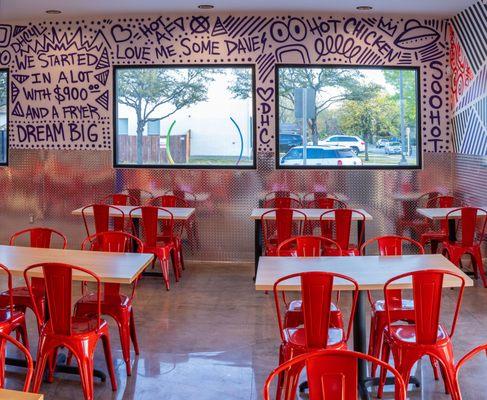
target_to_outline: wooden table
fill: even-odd
[[[145,268],[151,264],[153,258],[153,254],[125,253],[114,253],[76,250],[48,249],[0,245],[0,263],[4,264],[14,276],[22,276],[27,266],[41,262],[52,262],[67,263],[86,268],[99,276],[102,283],[110,283],[131,284],[142,273]],[[64,364],[58,364],[55,369],[60,372],[79,375],[78,367],[68,366]],[[93,281],[93,277],[75,269],[72,276],[75,281]],[[6,364],[17,366],[26,367],[25,359],[16,359],[6,357]],[[99,378],[104,382],[106,378],[105,372],[94,369],[94,376]],[[39,272],[33,271],[32,276],[42,276],[42,272],[39,268]]]
[[[0,389],[0,400],[43,400],[44,398],[43,394],[28,393],[20,391],[9,390],[5,389]]]
[[[174,220],[188,220],[195,212],[195,208],[169,207],[163,207],[167,210],[173,214]],[[140,206],[123,206],[113,205],[125,213],[126,218],[132,210]],[[120,213],[113,209],[109,209],[109,215],[112,217],[121,217]],[[82,216],[82,211],[83,207],[77,209],[72,211],[71,215]],[[169,215],[161,211],[159,213],[159,219],[168,219]],[[84,213],[89,216],[93,216],[93,208],[87,208]],[[132,217],[140,219],[141,217],[141,211],[139,210],[132,214]]]
[[[254,220],[255,232],[254,238],[255,264],[255,271],[254,280],[256,276],[259,263],[259,258],[262,254],[262,230],[261,217],[263,214],[272,209],[266,208],[257,208],[252,210],[250,218]],[[322,214],[325,212],[331,210],[325,209],[318,209],[304,208],[298,210],[304,213],[308,221],[319,221]],[[359,247],[365,240],[365,231],[363,224],[362,216],[357,213],[352,213],[352,221],[357,221],[357,238],[360,238],[360,234],[364,228],[364,234],[360,243],[358,243]],[[362,209],[355,209],[364,214],[367,222],[373,219],[371,215],[366,211]],[[297,220],[302,220],[304,219],[302,215],[296,213],[294,218]],[[275,213],[267,215],[265,219],[275,219]],[[334,220],[334,213],[327,216],[325,220]]]
[[[427,269],[442,269],[454,272],[465,278],[466,286],[473,286],[473,281],[446,258],[437,254],[432,255],[377,256],[341,257],[260,257],[259,266],[255,283],[256,290],[263,291],[269,291],[273,289],[274,282],[281,277],[298,272],[314,271],[337,272],[351,277],[357,281],[360,290],[353,325],[353,343],[355,351],[367,353],[367,331],[366,327],[367,303],[367,290],[376,290],[383,289],[385,283],[392,277],[408,272]],[[368,399],[366,386],[378,385],[378,380],[367,377],[366,362],[360,362],[358,375],[361,386],[362,398]],[[287,291],[300,291],[299,277],[279,284],[278,290]],[[347,291],[353,290],[354,286],[349,282],[337,278],[334,283],[334,290]],[[408,289],[412,287],[411,279],[403,279],[390,286],[391,289]],[[460,287],[459,280],[446,275],[443,283],[443,287]]]

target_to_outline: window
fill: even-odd
[[[117,128],[117,134],[120,135],[127,135],[128,133],[128,118],[120,118],[118,119]]]
[[[214,66],[150,66],[146,67],[120,66],[114,70],[116,88],[115,92],[116,116],[114,165],[122,167],[133,167],[144,166],[157,167],[216,168],[255,168],[254,123],[255,106],[254,101],[254,66]],[[128,136],[123,134],[131,127]]]
[[[277,114],[278,118],[276,163],[278,167],[291,168],[327,167],[334,168],[421,168],[421,144],[418,138],[420,123],[418,100],[420,96],[418,83],[419,75],[419,68],[327,66],[278,66],[276,72]],[[289,131],[293,132],[291,141]]]
[[[147,124],[147,133],[150,135],[160,135],[160,120],[149,120]]]
[[[8,83],[8,70],[0,70],[0,165],[7,165],[8,155]]]

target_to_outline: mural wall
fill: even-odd
[[[454,147],[456,152],[464,154],[483,156],[487,155],[487,0],[481,0],[453,18],[450,30],[450,61],[452,77],[451,84],[451,95],[453,110]]]
[[[392,19],[387,17],[285,16],[214,16],[197,15],[193,16],[155,16],[35,22],[27,24],[0,24],[0,67],[10,68],[10,147],[17,149],[79,149],[110,150],[112,146],[112,69],[114,65],[182,64],[219,63],[244,64],[255,63],[257,70],[257,148],[260,153],[273,152],[275,139],[274,122],[275,88],[274,67],[277,63],[421,66],[421,86],[422,142],[424,150],[434,152],[451,152],[449,97],[446,72],[449,54],[448,48],[449,34],[447,21],[432,19]]]

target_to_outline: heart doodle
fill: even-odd
[[[125,42],[131,39],[132,35],[132,31],[130,29],[124,28],[120,25],[114,25],[111,30],[111,33],[114,39],[117,43]]]
[[[256,91],[259,97],[265,102],[267,101],[273,96],[274,92],[274,88],[271,87],[266,89],[259,87]]]

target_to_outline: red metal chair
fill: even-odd
[[[19,240],[21,242],[27,240],[30,247],[39,248],[50,248],[54,237],[59,241],[63,249],[67,249],[67,239],[63,234],[56,230],[50,228],[38,227],[23,230],[16,233],[11,236],[9,244],[12,246],[18,245]],[[10,301],[10,296],[12,296],[14,305],[16,309],[25,313],[27,308],[34,311],[34,307],[31,301],[31,297],[26,286],[14,288],[0,293],[0,307],[6,307]],[[37,321],[39,329],[43,321],[45,308],[45,295],[44,282],[42,278],[32,278],[33,289],[39,310],[39,314],[42,318]]]
[[[171,207],[190,208],[189,203],[183,198],[173,195],[166,194],[166,195],[159,196],[152,199],[149,204],[150,205],[164,208]],[[182,244],[182,238],[184,227],[188,233],[190,228],[189,229],[188,221],[179,221],[175,220],[173,227],[173,233],[175,244],[182,270],[185,270],[184,263]],[[162,241],[166,238],[162,237]]]
[[[4,388],[5,374],[5,354],[6,342],[10,342],[12,344],[23,353],[26,359],[27,365],[27,370],[26,377],[24,382],[23,391],[28,392],[30,388],[34,370],[34,365],[32,357],[28,349],[23,345],[12,337],[5,333],[0,331],[0,371],[0,388]]]
[[[380,358],[384,330],[387,325],[387,317],[385,311],[385,300],[374,300],[370,291],[367,291],[368,297],[371,308],[371,320],[369,342],[368,354],[376,358]],[[370,254],[370,247],[376,244],[379,255],[384,256],[398,256],[403,254],[403,248],[404,244],[408,244],[414,248],[414,252],[418,254],[424,254],[425,252],[421,244],[409,238],[392,235],[387,236],[375,237],[365,242],[360,249],[361,255]],[[406,299],[402,297],[402,290],[389,290],[388,295],[391,300],[395,302],[396,306],[393,314],[393,318],[392,322],[401,321],[406,321],[413,323],[415,317],[414,308],[414,303],[412,299]],[[371,376],[375,377],[377,368],[377,364],[372,364],[371,371]],[[434,371],[435,379],[438,379],[436,364],[432,358],[432,366]]]
[[[455,369],[452,344],[451,339],[454,334],[465,285],[464,277],[445,270],[424,270],[402,274],[387,281],[384,287],[385,308],[387,323],[384,333],[384,338],[381,357],[382,361],[387,362],[392,351],[395,367],[403,377],[404,382],[409,382],[411,370],[415,363],[425,355],[432,357],[438,361],[441,369],[447,393],[454,393],[455,383]],[[407,278],[411,279],[414,305],[414,324],[405,324],[397,323],[394,313],[402,308],[402,304],[398,304],[396,300],[388,295],[390,286],[399,280],[403,280]],[[440,310],[442,298],[443,280],[446,275],[458,279],[460,283],[460,287],[450,332],[446,330],[440,322]],[[386,371],[382,368],[378,393],[378,397],[382,397]]]
[[[301,211],[290,208],[276,208],[264,212],[261,216],[261,221],[263,233],[263,237],[264,251],[266,256],[273,256],[277,255],[277,249],[280,244],[286,240],[294,236],[302,236],[306,225],[307,225],[307,216]]]
[[[398,235],[405,236],[405,233],[409,230],[412,236],[419,238],[422,233],[429,228],[430,222],[416,213],[416,209],[419,207],[425,207],[428,201],[442,194],[434,190],[433,192],[426,193],[421,196],[415,201],[403,201],[402,204],[403,213],[402,214],[395,223]]]
[[[277,190],[268,193],[264,195],[263,201],[266,202],[264,201],[270,200],[274,198],[292,198],[298,200],[300,200],[299,195],[295,194],[288,190]]]
[[[448,226],[448,221],[452,214],[459,211],[461,213],[457,228],[457,232],[461,232],[461,238],[454,242],[446,239],[443,243],[443,253],[450,261],[456,265],[460,264],[462,256],[466,254],[471,256],[475,276],[478,280],[479,272],[484,286],[487,288],[487,280],[485,274],[481,252],[481,243],[485,233],[487,220],[487,210],[474,207],[463,207],[452,210],[445,217],[444,223]]]
[[[179,281],[181,264],[180,263],[179,255],[173,229],[174,225],[173,213],[161,207],[149,206],[143,206],[132,209],[129,215],[132,222],[133,231],[135,234],[135,219],[139,219],[141,227],[141,239],[144,249],[144,253],[149,253],[154,254],[155,258],[153,262],[153,267],[157,258],[160,264],[163,277],[167,291],[170,287],[169,278],[169,259],[172,258],[173,268],[176,281]],[[140,219],[133,215],[139,212],[142,214]],[[163,220],[158,219],[161,216],[165,216]]]
[[[112,205],[97,203],[99,204],[94,204],[88,205],[82,208],[82,215],[87,235],[87,236],[91,236],[95,233],[105,232],[110,230],[123,231],[125,227],[125,214],[121,209]],[[88,220],[90,216],[88,212],[92,208],[95,228],[95,232],[90,232]]]
[[[112,283],[104,283],[101,301],[101,314],[111,316],[116,322],[118,326],[123,357],[126,365],[127,375],[131,376],[130,353],[130,341],[132,340],[136,356],[139,354],[139,350],[135,327],[134,315],[132,306],[136,288],[137,280],[132,284],[131,295],[126,295],[121,292],[120,284]],[[81,247],[82,250],[92,250],[108,252],[132,252],[135,247],[139,253],[143,253],[143,244],[139,239],[128,233],[116,231],[99,233],[85,239]],[[74,315],[77,317],[87,317],[96,313],[98,304],[97,293],[91,293],[84,296],[76,302]]]
[[[178,189],[172,189],[174,190],[169,190],[164,193],[165,196],[170,195],[175,196],[177,200],[176,200],[175,204],[186,204],[184,205],[178,205],[178,207],[192,207],[196,208],[197,198],[195,194],[191,192]],[[198,228],[197,223],[196,216],[193,214],[188,220],[184,221],[183,225],[187,235],[189,241],[194,244],[199,249],[200,244]],[[185,203],[180,202],[182,199]],[[168,207],[167,205],[162,207]]]
[[[448,239],[449,235],[448,228],[448,223],[445,223],[445,221],[440,221],[439,229],[434,229],[435,227],[428,221],[430,225],[430,229],[421,235],[420,242],[424,248],[429,242],[431,245],[431,253],[437,253],[438,244]],[[437,196],[429,199],[426,205],[427,208],[450,208],[454,206],[455,200],[454,196]]]
[[[342,208],[325,211],[320,217],[321,236],[331,239],[338,243],[342,251],[342,255],[347,256],[354,256],[359,255],[359,246],[363,241],[366,217],[363,213],[357,210]],[[358,244],[351,244],[350,239],[352,219],[354,215],[358,218],[357,223],[362,222],[362,227],[357,239]]]
[[[29,277],[34,269],[42,269],[47,297],[49,312],[49,318],[43,325],[40,332],[33,387],[33,392],[38,394],[42,381],[47,361],[51,363],[57,359],[57,352],[60,347],[66,347],[76,358],[80,374],[84,396],[86,400],[94,400],[93,386],[94,352],[99,339],[102,340],[108,370],[113,391],[117,390],[117,383],[115,377],[109,335],[109,328],[107,322],[101,319],[101,285],[100,278],[88,269],[61,263],[39,263],[27,267],[24,271],[24,276],[30,295],[34,299],[33,289]],[[72,275],[73,271],[81,272],[90,276],[90,280],[94,281],[97,286],[97,302],[95,314],[85,317],[72,316]],[[50,368],[49,381],[53,380],[54,368]],[[35,314],[39,314],[34,302]]]
[[[298,356],[274,369],[266,380],[263,392],[263,400],[271,400],[270,388],[273,381],[276,377],[280,377],[288,371],[305,366],[310,400],[356,400],[360,398],[357,384],[358,376],[357,372],[359,360],[367,361],[378,364],[392,374],[395,380],[394,400],[406,400],[406,386],[399,372],[387,363],[365,354],[346,350],[320,350]],[[297,392],[292,392],[292,388],[297,386],[297,382],[290,382],[291,389],[285,391],[288,395],[285,400],[294,400]]]
[[[101,202],[102,203],[110,205],[121,206],[136,206],[140,205],[140,201],[137,198],[125,193],[118,193],[114,194],[110,194],[104,197]]]
[[[307,203],[308,203],[315,200],[323,198],[331,198],[334,196],[329,196],[327,192],[323,191],[314,191],[316,192],[312,192],[304,194],[301,198],[301,203],[302,201],[303,206],[307,207]]]
[[[334,248],[333,254],[337,254],[341,255],[341,250],[338,244],[329,239],[318,236],[301,236],[291,238],[283,242],[278,246],[277,253],[278,256],[311,257],[327,256],[330,249]],[[288,302],[284,291],[282,291],[282,298],[286,308],[284,319],[284,328],[296,327],[303,324],[302,300],[295,300]],[[332,327],[343,328],[342,313],[333,301],[330,308],[331,312],[330,325]],[[336,304],[340,300],[338,294]]]
[[[0,270],[7,278],[7,287],[8,289],[3,297],[3,301],[0,310],[0,332],[6,335],[10,335],[14,331],[21,337],[25,347],[29,349],[29,344],[24,311],[21,310],[15,307],[13,296],[12,283],[12,277],[10,272],[7,267],[0,263]],[[0,340],[0,387],[4,387],[4,375],[5,353],[5,343]],[[9,300],[6,303],[5,300]]]
[[[351,332],[352,322],[355,311],[359,287],[357,282],[351,278],[341,274],[325,272],[306,272],[288,275],[279,279],[274,283],[273,290],[279,329],[281,338],[281,344],[279,352],[279,366],[295,357],[318,349],[347,349],[347,342]],[[301,287],[303,318],[304,325],[300,327],[285,328],[283,322],[278,291],[282,282],[296,278],[300,279]],[[333,284],[335,278],[347,281],[354,286],[347,329],[330,327],[332,297],[333,293]],[[295,364],[293,368],[287,369],[279,381],[277,391],[279,397],[283,388],[287,389],[284,399],[290,399],[289,393],[296,393],[296,387],[300,372],[303,367],[303,363]]]
[[[459,372],[463,365],[467,362],[473,358],[479,353],[485,351],[487,356],[487,343],[486,343],[476,347],[463,356],[459,361],[456,366],[455,372],[456,380],[456,384],[454,389],[457,400],[462,400],[462,396],[459,385]],[[452,393],[452,399],[454,396]]]

